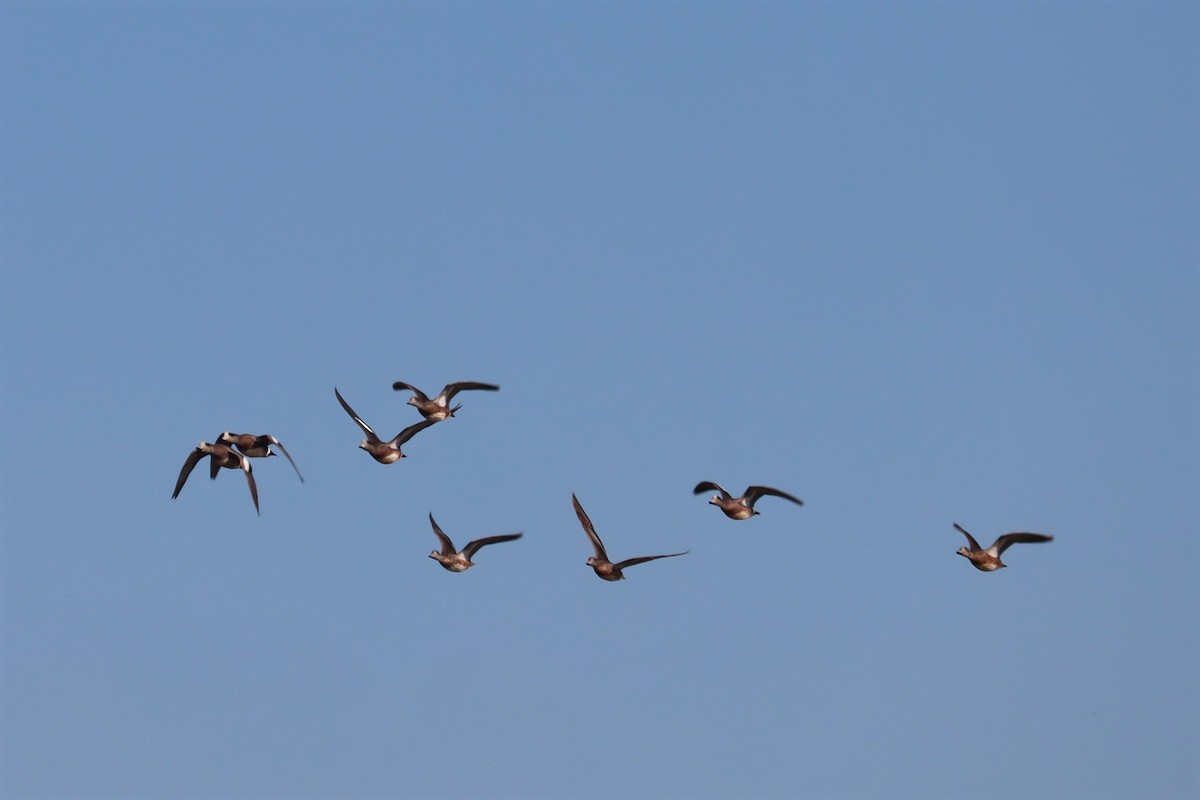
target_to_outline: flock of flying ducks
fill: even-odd
[[[470,390],[499,391],[499,385],[476,382],[449,383],[432,399],[415,386],[398,381],[393,384],[393,390],[413,392],[407,402],[418,410],[423,419],[385,441],[355,412],[335,387],[336,400],[366,436],[358,446],[381,464],[391,464],[406,457],[400,448],[422,430],[455,416],[461,405],[450,406],[458,392]],[[243,471],[256,511],[260,513],[257,488],[250,459],[276,456],[274,446],[288,459],[301,482],[303,478],[293,459],[278,439],[270,435],[236,434],[225,430],[211,443],[202,441],[188,456],[177,479],[172,499],[178,496],[195,466],[206,456],[210,459],[210,479],[215,479],[222,468]],[[775,496],[803,506],[803,501],[788,493],[768,486],[751,485],[737,498],[714,481],[702,481],[693,488],[693,495],[716,491],[709,501],[732,520],[746,520],[760,513],[753,506],[763,496]],[[977,570],[991,572],[1006,567],[1000,557],[1011,545],[1019,543],[1041,543],[1051,541],[1054,537],[1040,533],[1016,532],[1001,535],[986,549],[967,531],[955,522],[954,527],[966,537],[969,546],[960,547],[957,553],[967,558]],[[573,492],[572,499],[575,512],[596,553],[586,561],[601,579],[612,582],[624,579],[623,569],[653,560],[682,556],[690,551],[638,557],[612,562],[589,517]],[[481,547],[520,539],[523,533],[489,536],[470,541],[462,550],[458,550],[430,513],[429,522],[442,547],[429,555],[450,572],[462,572],[475,565],[472,559]]]

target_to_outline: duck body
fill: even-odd
[[[264,458],[278,456],[271,448],[275,446],[283,453],[295,471],[299,479],[303,483],[304,479],[290,454],[279,440],[275,437],[267,434],[257,435],[245,433],[240,434],[224,431],[217,439],[218,443],[232,445],[245,456],[252,458]]]
[[[431,526],[441,545],[440,550],[433,550],[428,557],[435,560],[447,571],[456,572],[463,572],[476,565],[472,560],[475,553],[483,547],[504,542],[514,541],[522,537],[523,533],[508,534],[485,537],[470,541],[462,551],[458,551],[452,541],[444,532],[430,513],[429,518]]]
[[[728,518],[735,520],[746,520],[760,513],[753,507],[762,496],[774,496],[786,499],[798,505],[803,505],[803,501],[788,493],[771,487],[752,485],[739,497],[735,497],[721,486],[711,481],[702,481],[695,486],[693,493],[697,495],[710,491],[718,492],[709,499],[709,504],[717,506]]]
[[[387,465],[406,457],[400,447],[407,442],[417,433],[433,425],[435,421],[426,419],[407,427],[390,440],[384,441],[375,432],[348,404],[335,386],[335,396],[345,411],[367,436],[357,445],[379,463]]]
[[[499,385],[470,381],[458,382],[447,384],[437,396],[431,399],[423,391],[412,385],[401,381],[397,381],[392,384],[395,391],[411,391],[414,395],[408,399],[407,403],[414,406],[424,418],[433,422],[440,422],[454,416],[462,404],[451,407],[450,403],[458,392],[471,390],[500,391]]]
[[[221,468],[240,470],[244,473],[256,511],[260,514],[258,494],[249,459],[228,445],[220,442],[216,443],[200,442],[198,446],[189,454],[180,472],[171,499],[177,498],[194,468],[206,456],[210,458],[211,474],[213,479]]]
[[[671,558],[685,555],[688,551],[671,554],[657,555],[631,558],[615,563],[611,562],[606,552],[605,546],[596,532],[593,524],[573,492],[572,497],[574,509],[579,520],[594,549],[595,555],[588,558],[586,564],[592,568],[597,576],[603,580],[613,582],[624,579],[623,570],[628,567],[663,558]]]
[[[969,532],[957,523],[952,525],[967,538],[969,546],[960,547],[956,553],[967,558],[976,569],[986,572],[993,572],[1006,567],[1000,557],[1011,545],[1018,543],[1045,543],[1053,540],[1053,536],[1038,533],[1022,532],[1014,532],[999,536],[990,547],[983,548]]]

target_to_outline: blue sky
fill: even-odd
[[[3,418],[18,437],[3,451],[2,790],[7,797],[812,797],[1079,798],[1180,797],[1199,791],[1196,580],[1200,211],[1200,15],[1192,4],[10,3],[0,6]],[[500,393],[464,393],[459,417],[418,434],[401,463],[383,467],[355,448],[362,435],[334,401],[334,386],[387,437],[419,419],[394,380],[433,390],[456,379],[499,383]],[[275,434],[289,447],[307,483],[281,459],[255,463],[263,515],[257,517],[239,476],[194,474],[177,501],[169,495],[189,450],[225,430]],[[776,486],[804,498],[804,508],[767,497],[753,520],[733,523],[690,491],[698,480]],[[615,558],[690,549],[688,556],[632,567],[625,582],[605,584],[584,564],[591,551],[570,505],[575,491]],[[1054,543],[1009,549],[1006,570],[984,575],[959,557],[955,520],[986,541],[1013,529],[1053,533]],[[455,541],[523,530],[523,540],[481,550],[471,571],[453,576],[431,561],[430,511]]]

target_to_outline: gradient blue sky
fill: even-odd
[[[1193,3],[6,3],[0,6],[3,294],[3,533],[2,784],[6,797],[723,797],[1166,798],[1198,793],[1197,601],[1200,197],[1200,14]],[[400,464],[381,467],[355,448],[362,435],[334,401],[333,386],[387,436],[420,418],[389,385],[399,379],[433,390],[454,379],[499,382],[502,392],[465,394],[458,418],[417,435]],[[177,501],[170,492],[188,451],[226,429],[273,433],[287,444],[308,481],[301,485],[283,459],[256,463],[263,515],[258,518],[238,475],[194,476]],[[696,481],[775,485],[805,498],[804,508],[767,498],[752,522],[732,522],[690,492]],[[584,564],[591,551],[570,506],[576,491],[615,558],[690,548],[689,556],[634,567],[620,584],[601,583]],[[987,541],[1011,529],[1054,533],[1053,544],[1010,549],[1007,570],[983,575],[957,555],[956,520]],[[430,511],[455,541],[524,530],[522,541],[482,550],[472,571],[452,576],[431,561]]]

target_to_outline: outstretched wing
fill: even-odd
[[[257,491],[256,482],[252,474],[252,468],[250,463],[250,459],[239,454],[240,460],[239,466],[245,473],[249,488],[256,511],[260,515],[258,492]]]
[[[691,551],[684,551],[679,553],[638,557],[628,559],[620,562],[614,565],[616,569],[621,570],[627,567],[663,558],[667,558],[680,556],[686,554]]]
[[[463,551],[463,555],[470,561],[476,552],[482,547],[498,543],[516,540],[522,537],[522,533],[499,535],[485,537],[469,542]]]
[[[340,404],[355,422],[364,432],[371,443],[379,443],[380,440],[372,428],[360,418],[344,399],[335,386],[335,394]]]
[[[282,443],[276,437],[269,435],[258,436],[258,440],[266,444],[270,444],[278,447],[288,460],[293,467],[302,483],[305,481],[294,461]]]
[[[971,534],[956,522],[952,525],[967,538],[970,550],[980,550],[982,549],[979,544]]]
[[[793,495],[771,487],[759,486],[749,486],[744,496],[745,504],[751,508],[757,500],[764,495],[780,497],[791,501],[799,505],[803,505],[803,501]]]
[[[206,454],[201,448],[197,447],[187,457],[179,475],[172,495],[172,499],[177,498],[192,471],[201,458],[203,458]]]
[[[696,495],[711,491],[716,491],[720,493],[725,500],[732,499],[732,495],[719,485],[710,481],[701,481],[693,490],[693,494]]]
[[[428,402],[429,399],[426,394],[414,386],[400,381],[398,381],[393,383],[392,388],[397,391],[407,390],[413,392],[417,399],[421,402]]]
[[[604,545],[596,532],[590,519],[573,493],[572,498],[575,511],[582,526],[591,541],[597,556],[604,561],[609,561]]]
[[[500,391],[500,386],[492,384],[476,382],[454,382],[446,385],[439,396],[439,400],[449,403],[458,392],[466,390],[475,390]]]
[[[430,512],[429,519],[434,532],[441,543],[441,553],[444,555],[453,555],[457,552],[452,542],[436,522]]]
[[[1017,543],[1042,543],[1054,540],[1052,536],[1043,534],[1024,532],[1014,532],[1000,536],[993,544],[998,553],[1002,553],[1010,546]]]
[[[399,447],[408,441],[420,431],[432,425],[436,424],[436,420],[424,419],[422,421],[414,424],[404,429],[391,440],[390,444],[394,446]]]

